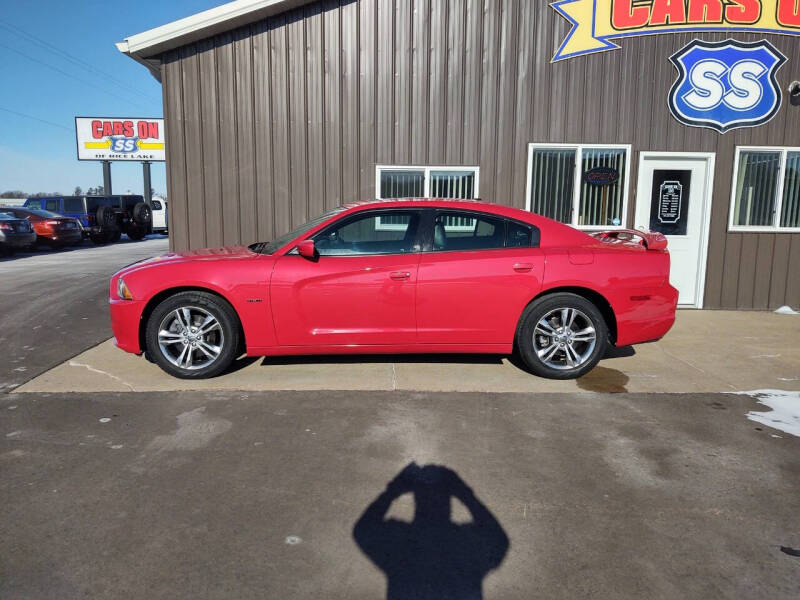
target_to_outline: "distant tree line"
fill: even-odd
[[[6,191],[0,192],[0,198],[28,198],[37,197],[62,196],[62,192],[42,192],[30,193],[20,190],[10,190]],[[88,187],[85,193],[80,186],[75,187],[72,195],[76,196],[87,195],[104,195],[105,193],[104,186],[101,185],[96,187]],[[165,194],[160,194],[151,188],[151,195],[157,195],[163,198],[167,198]]]

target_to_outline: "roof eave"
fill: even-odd
[[[306,4],[312,0],[236,0],[228,3],[129,37],[116,44],[118,50],[147,67],[156,79],[160,81],[160,56],[167,51],[261,20]]]

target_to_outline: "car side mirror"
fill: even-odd
[[[312,260],[318,260],[319,255],[316,249],[314,240],[303,240],[297,245],[297,249],[300,256]]]

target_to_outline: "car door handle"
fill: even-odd
[[[512,268],[517,272],[528,272],[534,269],[534,265],[530,263],[515,263]]]
[[[412,274],[410,272],[402,271],[399,271],[390,273],[390,279],[399,281],[408,280]]]

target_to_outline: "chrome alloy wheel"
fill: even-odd
[[[222,329],[216,317],[206,310],[195,306],[185,306],[171,311],[162,319],[158,332],[158,345],[164,357],[172,364],[182,369],[195,370],[205,368],[217,360],[223,348],[224,338]]]
[[[586,362],[591,356],[597,341],[596,331],[593,322],[583,312],[574,308],[558,308],[547,313],[535,326],[533,336],[534,348],[540,360],[548,367],[559,370],[566,370],[578,368]]]

